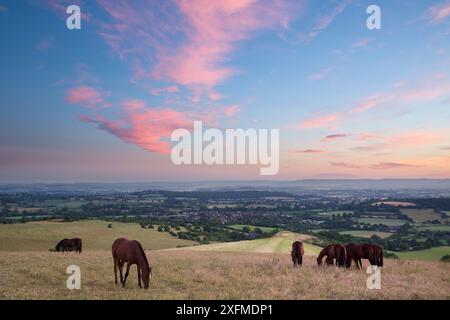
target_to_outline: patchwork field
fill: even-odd
[[[360,218],[357,220],[361,223],[374,224],[383,224],[389,226],[398,226],[407,223],[407,221],[406,220],[398,219],[393,219],[375,218]]]
[[[439,221],[443,222],[447,220],[448,219],[443,219],[439,213],[434,211],[433,209],[401,209],[401,212],[406,215],[414,221],[414,222],[418,223],[422,223],[426,221],[438,220]]]
[[[229,225],[228,227],[242,232],[243,228],[247,227],[251,230],[253,231],[256,228],[258,228],[262,230],[263,232],[268,233],[272,232],[275,230],[277,230],[277,228],[266,227],[254,226],[250,225],[232,224],[234,225]]]
[[[369,238],[373,235],[376,235],[381,238],[386,238],[394,234],[395,233],[383,232],[374,231],[358,230],[349,230],[347,231],[342,231],[338,233],[342,234],[351,235],[357,237],[365,238]]]
[[[349,214],[352,215],[353,213],[353,211],[347,211],[339,210],[337,211],[332,211],[320,212],[319,215],[328,216],[333,216],[333,215],[337,216],[341,216],[345,214]]]

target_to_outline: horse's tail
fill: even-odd
[[[383,265],[383,249],[384,248],[380,247],[380,256],[379,263],[382,268]]]

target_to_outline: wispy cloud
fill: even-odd
[[[332,66],[323,69],[316,73],[314,73],[308,76],[308,79],[315,81],[323,79],[328,77],[334,69],[336,68]]]
[[[389,169],[406,168],[410,168],[421,167],[417,165],[403,163],[391,162],[381,162],[377,164],[375,164],[370,166],[370,168],[375,169]]]
[[[369,43],[370,42],[369,39],[361,39],[363,40],[359,40],[355,42],[351,45],[351,48],[355,49],[358,48],[366,47]]]
[[[307,149],[303,150],[292,150],[291,153],[297,153],[312,154],[316,154],[325,153],[325,151],[324,150],[316,149]]]
[[[320,115],[316,116],[303,120],[297,125],[295,127],[299,129],[306,129],[327,128],[334,128],[338,123],[340,119],[340,117],[338,113],[331,113],[333,114]]]
[[[101,92],[96,89],[92,87],[82,85],[68,89],[67,94],[65,98],[66,102],[70,104],[75,104],[90,108],[101,108],[106,107],[110,105],[105,99],[106,93]]]
[[[429,8],[427,14],[428,12],[428,16],[430,23],[435,24],[443,22],[446,19],[450,16],[450,1],[448,1],[443,4],[439,5],[435,5]]]
[[[361,168],[361,166],[344,162],[330,162],[330,163],[332,166],[344,168],[349,169],[356,169]]]
[[[54,40],[48,37],[45,37],[42,39],[36,44],[35,49],[41,51],[45,51],[54,47]]]
[[[342,13],[345,9],[345,8],[353,1],[349,0],[342,1],[328,13],[320,15],[315,21],[311,28],[305,32],[300,33],[299,37],[301,41],[308,44],[318,35],[323,31],[328,28],[338,15]]]
[[[177,86],[173,85],[171,86],[169,86],[161,88],[155,88],[150,91],[151,94],[154,95],[159,95],[162,93],[175,93],[179,92],[179,88]]]
[[[330,134],[332,135],[327,135],[326,137],[321,140],[323,141],[330,141],[342,138],[348,137],[350,135],[346,134]]]
[[[0,13],[5,12],[9,11],[8,10],[8,8],[6,6],[2,5],[0,5]]]

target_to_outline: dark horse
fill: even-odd
[[[82,253],[82,240],[79,238],[75,238],[71,239],[64,239],[59,242],[58,243],[55,247],[55,251],[59,252],[74,251],[78,253]]]
[[[372,264],[382,267],[383,265],[383,249],[380,245],[376,244],[373,244],[372,246],[374,250],[374,254]]]
[[[345,245],[347,252],[347,262],[346,264],[347,268],[351,268],[351,261],[354,261],[358,269],[362,269],[362,263],[361,259],[368,259],[371,265],[375,265],[374,251],[374,247],[370,244],[357,244],[351,243]]]
[[[143,248],[139,242],[135,240],[130,241],[130,240],[123,238],[117,238],[112,245],[112,254],[114,262],[115,283],[117,284],[117,267],[120,272],[120,280],[124,288],[128,276],[131,265],[136,264],[137,266],[138,281],[139,287],[142,288],[141,281],[141,277],[144,284],[144,288],[148,289],[151,276],[152,276],[152,269],[149,265],[148,261]],[[122,274],[123,268],[125,261],[128,264],[124,278]]]
[[[326,261],[327,266],[334,265],[334,258],[336,261],[336,265],[340,267],[342,267],[346,266],[347,255],[345,246],[341,244],[337,243],[338,244],[331,244],[327,245],[324,249],[321,250],[317,259],[317,263],[320,267],[323,263],[323,257],[327,255]]]
[[[338,244],[334,244],[334,254],[336,261],[336,265],[339,267],[346,267],[347,259],[347,251],[344,245],[337,243]]]
[[[295,241],[294,243],[293,241],[291,255],[294,267],[294,268],[297,266],[301,266],[302,264],[303,259],[304,251],[303,243],[300,241]]]
[[[326,264],[329,266],[335,264],[333,263],[334,255],[334,244],[330,244],[321,250],[317,259],[317,263],[320,267],[323,263],[323,257],[326,256],[327,256],[326,260]]]

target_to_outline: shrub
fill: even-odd
[[[448,254],[443,256],[442,256],[440,260],[443,262],[450,262],[450,255]]]

